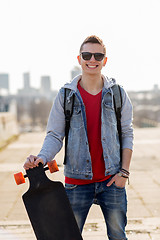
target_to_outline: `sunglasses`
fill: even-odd
[[[105,55],[106,54],[100,53],[95,53],[87,52],[83,52],[81,53],[83,60],[90,60],[92,57],[93,54],[95,59],[97,61],[102,61]]]

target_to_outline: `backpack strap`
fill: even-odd
[[[65,90],[64,95],[64,106],[65,122],[65,150],[64,163],[65,166],[66,162],[66,157],[67,151],[68,137],[70,125],[70,120],[73,113],[74,99],[75,95],[74,94],[71,96],[69,101],[68,102],[67,98],[69,95],[71,90],[66,88],[63,90]]]
[[[117,129],[119,137],[120,147],[120,164],[122,164],[122,140],[121,125],[121,114],[122,102],[122,98],[120,86],[117,84],[116,84],[111,87],[113,92],[114,106],[116,115],[117,123]]]

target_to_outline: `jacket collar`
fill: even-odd
[[[77,90],[77,86],[78,82],[81,78],[82,75],[79,75],[74,78],[73,79],[70,83],[66,83],[64,86],[64,88],[68,88],[74,91],[75,93]],[[108,89],[114,85],[115,85],[116,81],[115,79],[111,78],[110,79],[107,77],[103,75],[102,75],[104,82],[104,88],[107,89]]]

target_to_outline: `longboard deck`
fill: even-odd
[[[22,196],[23,200],[25,206],[35,234],[38,240],[83,240],[81,235],[73,213],[68,199],[63,185],[61,182],[55,182],[48,179],[44,171],[42,166],[39,167],[28,171],[27,170],[27,174],[30,180],[30,187],[28,191]]]

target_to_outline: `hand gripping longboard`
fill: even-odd
[[[29,218],[36,236],[37,240],[83,240],[73,213],[67,196],[64,187],[62,183],[58,181],[52,181],[46,176],[45,172],[49,167],[46,170],[40,162],[39,166],[32,169],[26,170],[26,177],[24,174],[23,178],[28,177],[30,184],[29,188],[27,192],[23,194],[22,198]]]
[[[59,169],[57,165],[56,160],[53,160],[47,163],[48,167],[44,167],[44,171],[50,170],[50,173],[53,173],[59,171]],[[21,172],[17,172],[19,173],[14,174],[15,181],[17,185],[19,185],[25,183],[25,178],[29,176],[26,174],[25,175]]]

